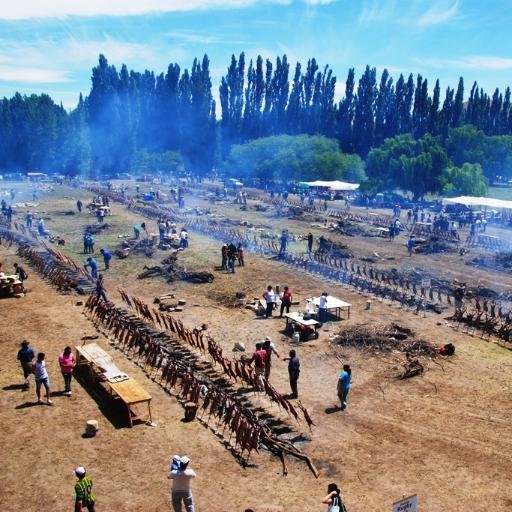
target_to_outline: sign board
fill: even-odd
[[[431,279],[429,279],[423,278],[421,281],[421,286],[424,288],[430,287],[431,285]]]
[[[417,512],[417,495],[414,495],[407,498],[405,498],[397,502],[393,503],[393,512]]]

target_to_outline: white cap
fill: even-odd
[[[185,456],[181,457],[181,462],[182,464],[186,464],[190,462],[190,458],[188,456]]]
[[[75,474],[78,476],[84,476],[86,472],[85,468],[81,466],[80,466],[75,469]]]

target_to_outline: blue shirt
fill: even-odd
[[[343,389],[347,390],[351,388],[351,375],[348,374],[348,372],[344,371],[339,375],[339,380],[341,381]]]
[[[35,355],[33,349],[30,347],[22,347],[18,352],[18,353],[17,357],[20,362],[24,363],[28,363],[32,361],[34,359]]]
[[[97,263],[95,259],[93,258],[91,258],[91,260],[87,262],[86,266],[90,266],[91,270],[92,271],[97,270]]]
[[[112,256],[110,252],[106,250],[103,251],[103,256],[104,260],[111,260]]]

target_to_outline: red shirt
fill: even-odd
[[[292,300],[292,294],[290,290],[286,290],[288,291],[284,291],[283,294],[282,301],[285,302],[291,302]]]
[[[265,368],[266,365],[267,355],[266,351],[262,348],[254,352],[253,357],[256,369],[257,368]]]

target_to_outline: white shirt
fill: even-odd
[[[181,239],[187,239],[188,237],[188,233],[185,231],[181,231],[180,235]]]
[[[326,296],[322,295],[319,300],[319,307],[320,309],[324,309],[326,308],[327,298]]]
[[[44,359],[43,361],[36,361],[35,366],[35,379],[40,380],[42,380],[48,378],[48,374],[46,370],[46,367]]]
[[[191,480],[196,477],[196,473],[191,469],[187,469],[184,471],[171,471],[168,476],[168,478],[173,480],[172,491],[187,491],[191,489]]]
[[[267,304],[276,302],[276,297],[274,291],[266,291],[265,296],[265,297]]]

